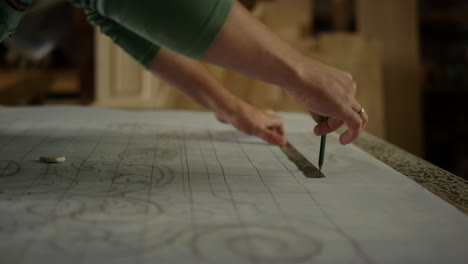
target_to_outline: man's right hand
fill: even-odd
[[[221,31],[217,37],[203,57],[204,61],[222,66],[242,73],[250,77],[277,85],[286,88],[291,96],[300,104],[306,107],[318,124],[314,130],[317,135],[328,133],[337,129],[344,124],[349,128],[341,136],[339,141],[343,144],[348,144],[358,137],[368,120],[366,113],[361,111],[362,107],[355,99],[356,86],[352,79],[350,74],[305,57],[282,40],[241,6],[238,2],[234,1],[231,11]],[[329,117],[327,122],[320,123],[323,115]]]
[[[286,87],[288,92],[292,98],[307,109],[317,123],[314,131],[316,135],[320,135],[327,134],[336,130],[344,124],[349,128],[340,135],[340,144],[348,144],[357,138],[362,130],[368,122],[368,117],[365,111],[361,112],[362,106],[355,100],[356,85],[352,78],[351,74],[313,60],[304,57],[298,63],[297,78],[292,81],[290,86]],[[323,116],[329,117],[327,122],[321,122]]]

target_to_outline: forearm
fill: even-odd
[[[243,103],[220,85],[200,63],[196,61],[165,49],[160,50],[158,46],[153,44],[145,39],[128,30],[119,24],[101,15],[97,12],[93,10],[87,10],[88,20],[93,26],[100,26],[100,30],[114,41],[118,45],[143,66],[173,86],[199,104],[217,113],[233,112]]]
[[[206,70],[200,62],[194,60],[165,49],[161,49],[149,67],[150,71],[199,104],[216,113],[229,114],[236,111],[236,108],[245,103],[227,90]]]
[[[285,144],[283,121],[280,117],[269,111],[263,111],[249,105],[232,94],[219,83],[214,78],[202,65],[201,63],[165,49],[161,49],[153,61],[149,68],[150,71],[196,102],[215,112],[216,117],[219,121],[230,124],[239,130],[250,135],[258,136],[270,144],[281,145]]]
[[[263,24],[255,18],[240,4],[235,0],[230,13],[223,27],[215,40],[202,58],[204,61],[222,66],[242,73],[253,78],[283,86],[288,86],[300,73],[300,62],[303,56],[292,48]]]

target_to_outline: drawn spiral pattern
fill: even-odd
[[[193,245],[193,249],[198,256],[212,261],[223,260],[218,258],[212,253],[216,250],[221,253],[219,256],[233,255],[240,260],[245,261],[252,261],[255,263],[300,263],[307,260],[311,260],[321,252],[322,246],[318,240],[298,233],[287,228],[274,226],[251,225],[247,226],[236,224],[231,225],[209,226],[201,227],[198,232],[194,233]]]

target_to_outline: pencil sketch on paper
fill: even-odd
[[[307,178],[279,147],[271,146],[211,120],[208,114],[184,112],[136,112],[83,108],[64,107],[35,109],[24,108],[3,110],[9,114],[0,116],[0,143],[0,255],[3,263],[47,263],[58,260],[69,262],[92,263],[112,262],[123,263],[151,262],[194,263],[383,263],[409,259],[434,263],[449,259],[451,263],[462,263],[467,256],[463,246],[468,228],[466,217],[416,184],[357,149],[350,147],[344,148],[330,140],[326,178]],[[303,124],[310,121],[301,115],[286,115],[289,141],[309,160],[317,160],[318,141]],[[65,156],[66,162],[51,164],[34,161],[41,156]],[[450,243],[448,236],[459,243]],[[444,222],[444,229],[436,228]]]

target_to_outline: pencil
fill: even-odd
[[[323,165],[324,159],[325,150],[326,140],[327,135],[325,134],[321,136],[320,148],[319,159],[319,170],[321,171]],[[326,122],[328,119],[328,117],[323,117],[322,122]]]

